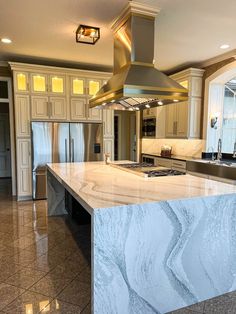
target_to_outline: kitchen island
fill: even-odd
[[[101,314],[111,314],[115,313],[128,314],[164,313],[193,304],[236,289],[236,186],[187,175],[172,177],[144,178],[113,167],[100,162],[89,162],[85,163],[48,164],[48,209],[49,215],[66,214],[64,194],[66,189],[91,216],[92,282],[92,313]]]

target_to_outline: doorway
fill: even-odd
[[[0,181],[1,191],[7,191],[11,190],[11,195],[16,195],[16,186],[15,163],[15,154],[14,131],[13,106],[12,95],[12,89],[11,78],[7,77],[0,77]]]
[[[9,112],[9,104],[7,103],[0,103],[0,178],[10,178],[11,176],[11,163],[10,144],[10,133]]]
[[[136,125],[136,112],[125,112],[120,111],[120,112],[116,111],[114,115],[114,160],[126,160],[137,161],[137,156]]]

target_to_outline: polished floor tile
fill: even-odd
[[[59,300],[73,304],[79,306],[83,308],[89,303],[90,299],[91,288],[89,284],[82,282],[76,279],[74,279],[57,297]]]
[[[0,310],[3,310],[3,308],[15,299],[20,295],[24,293],[26,291],[22,289],[14,286],[3,283],[0,283]]]
[[[23,269],[22,269],[10,277],[5,280],[6,283],[22,288],[27,289],[34,285],[36,283],[46,275],[46,273],[41,271],[30,268],[25,268]]]

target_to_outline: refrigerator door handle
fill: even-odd
[[[67,149],[67,139],[65,139],[65,161],[68,162]]]
[[[72,147],[72,162],[74,162],[74,140],[72,137],[71,141]]]

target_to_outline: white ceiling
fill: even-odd
[[[0,0],[0,37],[10,37],[13,41],[12,45],[0,44],[0,60],[13,60],[26,61],[38,59],[42,62],[49,61],[56,61],[69,64],[90,64],[110,68],[113,63],[113,40],[109,25],[127,3],[127,0],[19,0]],[[198,63],[226,52],[219,49],[220,45],[226,43],[230,44],[228,51],[236,48],[236,38],[235,34],[236,26],[235,11],[236,7],[235,0],[141,0],[145,3],[157,5],[161,9],[156,22],[156,38],[155,55],[156,65],[160,70],[168,71],[190,64]],[[101,38],[95,46],[75,43],[75,30],[80,23],[101,27]]]

